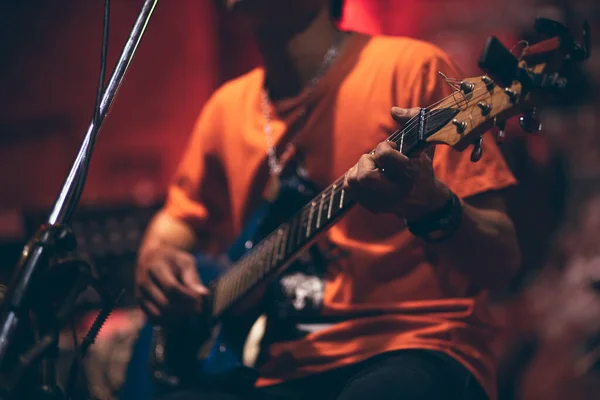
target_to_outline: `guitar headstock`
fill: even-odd
[[[498,127],[497,138],[499,142],[504,141],[504,127],[507,120],[515,115],[524,114],[521,118],[521,127],[528,132],[534,132],[541,129],[541,125],[535,118],[535,107],[543,105],[552,96],[564,96],[569,85],[569,78],[562,73],[571,66],[589,57],[589,29],[586,22],[583,29],[583,44],[578,44],[568,33],[564,26],[554,21],[538,18],[535,25],[536,32],[545,39],[535,44],[526,46],[518,59],[493,36],[488,39],[479,62],[480,67],[487,75],[465,79],[455,84],[457,89],[454,94],[428,110],[427,113],[433,113],[431,120],[437,119],[437,125],[430,135],[421,135],[421,139],[428,144],[447,144],[461,151],[471,144],[475,144],[471,159],[477,162],[481,156],[481,145],[482,135],[488,130]]]

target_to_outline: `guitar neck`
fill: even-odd
[[[306,205],[289,220],[282,224],[259,243],[235,264],[216,283],[213,294],[213,317],[218,318],[233,305],[260,283],[292,262],[299,253],[312,243],[321,232],[327,228],[353,205],[353,201],[349,197],[343,187],[344,179],[340,178]]]
[[[324,231],[330,227],[347,211],[353,206],[354,202],[343,188],[344,176],[342,176],[318,195],[291,218],[276,229],[247,253],[226,272],[215,284],[213,288],[213,317],[218,319],[253,289],[276,272],[285,268]],[[391,135],[388,140],[398,144],[399,151],[408,156],[415,152],[423,143],[419,138],[423,137],[424,133],[439,128],[432,124],[424,125],[426,111],[424,108],[417,123],[408,123],[404,129]],[[430,113],[440,116],[437,110]]]

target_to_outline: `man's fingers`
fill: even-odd
[[[351,190],[351,186],[356,180],[356,164],[351,168],[349,169],[345,175],[344,180],[343,188],[346,192],[347,191]]]
[[[403,170],[410,160],[396,149],[392,143],[386,141],[380,143],[376,148],[372,157],[374,163],[379,169],[383,169],[387,174],[389,172],[393,174],[398,171]]]
[[[344,190],[350,192],[354,192],[358,185],[364,186],[366,180],[370,179],[370,173],[377,172],[377,167],[373,161],[373,154],[364,154],[359,160],[357,164],[356,164],[346,173],[344,183]]]
[[[192,290],[187,288],[184,284],[177,279],[178,272],[176,270],[177,267],[167,263],[161,263],[154,266],[148,270],[149,276],[153,283],[157,285],[160,289],[169,299],[180,297],[195,299],[196,295]]]
[[[196,264],[196,260],[194,256],[189,253],[181,251],[177,251],[172,254],[171,255],[172,260],[179,266],[182,268],[194,268],[195,270]]]
[[[179,277],[181,281],[185,286],[193,291],[196,295],[200,296],[209,295],[209,290],[205,287],[200,279],[196,265],[196,259],[190,254],[185,252],[181,252],[175,255],[175,261],[177,264],[179,273]]]
[[[392,117],[398,124],[403,125],[420,112],[420,108],[413,108],[407,109],[396,107],[391,107],[391,113]]]
[[[195,293],[199,297],[209,295],[209,290],[202,284],[195,266],[192,268],[185,268],[181,273],[181,280],[184,285]]]
[[[160,310],[164,310],[169,304],[168,298],[161,290],[161,289],[150,280],[148,280],[143,284],[139,286],[139,296],[144,299],[149,300]]]
[[[376,171],[378,170],[378,166],[375,161],[375,154],[369,153],[361,156],[357,164],[357,174],[359,180],[370,172]]]
[[[354,198],[365,208],[374,213],[382,212],[386,208],[385,205],[389,200],[390,194],[393,196],[396,191],[396,184],[383,177],[381,172],[377,171],[372,173],[377,175],[377,177],[372,178],[369,183],[361,185],[353,194]]]
[[[151,322],[155,323],[162,317],[162,313],[159,307],[157,306],[149,299],[142,293],[140,293],[139,305],[148,317]]]
[[[434,147],[430,147],[423,151],[420,155],[421,159],[427,162],[431,163],[433,159],[433,153]]]

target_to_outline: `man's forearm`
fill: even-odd
[[[463,203],[463,220],[460,228],[451,238],[441,243],[428,245],[429,250],[433,252],[437,263],[447,265],[465,274],[476,284],[489,289],[501,289],[506,287],[520,265],[520,253],[513,224],[509,217],[502,210],[475,207],[467,203]]]

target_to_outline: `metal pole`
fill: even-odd
[[[58,196],[48,220],[48,225],[52,226],[65,224],[69,222],[71,214],[79,200],[77,186],[79,181],[90,162],[91,150],[104,120],[109,110],[144,32],[159,0],[145,0],[141,10],[101,99],[97,124],[92,120],[77,156]],[[25,317],[22,313],[23,309],[26,305],[27,292],[37,270],[44,267],[50,257],[55,240],[52,236],[52,230],[47,230],[40,235],[38,239],[24,249],[22,260],[15,270],[7,292],[0,321],[0,366],[3,362],[20,318]]]

